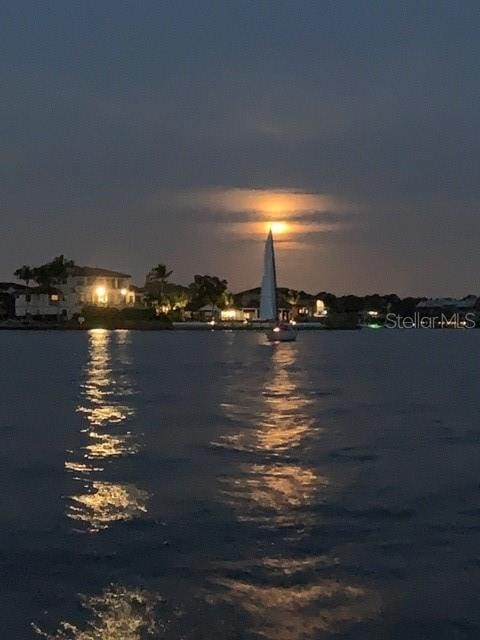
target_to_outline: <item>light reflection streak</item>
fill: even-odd
[[[297,345],[281,345],[288,348],[275,349],[272,354],[272,370],[261,392],[262,408],[254,428],[246,428],[235,434],[226,434],[214,445],[222,447],[255,454],[262,460],[239,464],[239,475],[230,475],[221,480],[223,493],[226,501],[236,512],[239,520],[256,522],[267,528],[275,528],[279,526],[296,527],[299,535],[303,535],[308,517],[306,512],[309,506],[315,502],[318,492],[328,486],[328,478],[319,476],[313,467],[297,463],[292,456],[296,449],[307,443],[320,431],[307,411],[312,402],[301,391],[296,381],[294,371],[297,359]],[[231,417],[238,418],[242,410],[234,405],[225,405],[224,409]]]
[[[118,397],[124,399],[133,393],[130,382],[122,367],[129,362],[127,357],[122,354],[128,344],[126,335],[122,332],[111,332],[96,329],[89,332],[90,345],[89,352],[89,361],[86,371],[86,379],[82,387],[82,395],[84,402],[77,408],[78,412],[85,414],[89,424],[95,427],[124,422],[134,414],[133,408],[119,401]],[[111,361],[112,337],[113,335],[120,350],[117,362],[120,366],[119,371],[114,374]]]
[[[318,632],[332,632],[341,629],[343,625],[375,618],[380,610],[379,598],[373,591],[327,579],[303,585],[298,583],[290,586],[275,586],[261,585],[241,580],[225,579],[218,581],[218,585],[226,590],[220,598],[230,604],[241,605],[254,621],[254,630],[258,635],[271,640],[303,640],[317,637]]]
[[[313,518],[308,513],[308,508],[321,486],[328,486],[327,478],[317,476],[312,469],[293,464],[272,463],[274,464],[252,464],[240,466],[241,476],[230,480],[228,488],[224,490],[224,495],[228,496],[230,504],[234,505],[237,512],[238,520],[242,522],[252,521],[261,524],[266,528],[291,527],[296,526],[299,534],[304,530],[302,525],[311,524]],[[307,507],[307,511],[301,511],[302,507]]]
[[[98,475],[105,473],[107,463],[138,453],[140,447],[130,431],[118,431],[119,427],[129,421],[135,414],[134,408],[125,401],[135,393],[128,374],[129,357],[128,352],[130,338],[128,332],[111,332],[103,330],[89,331],[89,359],[85,369],[85,381],[81,388],[81,399],[77,411],[85,416],[87,426],[82,430],[88,440],[78,452],[70,452],[71,458],[65,462],[65,469],[74,475],[74,479],[82,483],[83,491],[71,496],[68,501],[66,515],[78,524],[82,524],[87,532],[97,533],[117,522],[134,519],[147,511],[148,494],[130,482],[112,482]]]
[[[71,472],[81,474],[86,474],[97,471],[103,471],[103,468],[99,467],[95,467],[82,463],[66,461],[65,464],[65,469]],[[78,477],[75,479],[79,479]]]
[[[136,453],[139,449],[139,445],[132,441],[132,435],[129,433],[116,435],[105,433],[98,433],[90,430],[89,435],[91,442],[83,448],[87,452],[86,457],[91,460],[97,458],[103,459],[108,458],[122,456]]]
[[[97,532],[108,527],[115,522],[130,520],[147,511],[148,493],[139,489],[133,484],[123,484],[98,481],[93,481],[88,487],[88,493],[72,496],[69,511],[69,517],[75,521],[84,522],[90,532]]]
[[[236,450],[271,455],[290,454],[309,439],[314,437],[320,430],[312,417],[307,412],[313,401],[301,393],[289,369],[296,364],[296,345],[281,345],[292,349],[277,349],[273,352],[272,359],[273,370],[270,378],[264,384],[261,394],[263,401],[258,423],[252,429],[247,426],[236,434],[226,434],[214,445]],[[242,418],[242,408],[237,405],[224,403],[222,407],[229,417],[235,418]]]
[[[296,552],[293,546],[301,541],[301,548],[308,548],[308,540],[317,522],[318,514],[314,507],[333,495],[334,489],[326,476],[322,475],[311,465],[300,462],[309,444],[321,431],[313,417],[313,400],[305,395],[297,344],[276,346],[272,352],[272,369],[267,373],[259,402],[258,420],[252,427],[247,423],[238,433],[225,435],[213,444],[255,459],[237,463],[231,473],[220,479],[222,496],[225,502],[234,512],[239,522],[270,530],[276,555],[261,555],[240,563],[225,563],[218,567],[213,589],[207,598],[213,603],[220,602],[242,608],[250,616],[252,632],[270,640],[301,640],[317,637],[319,633],[334,632],[354,623],[377,617],[381,606],[378,595],[370,589],[337,578],[339,557],[326,555],[311,557]],[[236,421],[250,415],[230,399],[221,406],[228,417]]]
[[[142,589],[128,588],[121,585],[112,585],[99,596],[80,596],[82,607],[89,617],[84,630],[66,621],[61,622],[58,629],[53,635],[45,632],[37,625],[31,625],[36,634],[48,640],[141,640],[148,636],[159,637],[164,625],[160,623],[157,609],[162,600],[158,595]]]
[[[85,413],[89,422],[93,426],[103,426],[107,424],[111,424],[120,423],[126,420],[132,413],[128,406],[101,404],[101,406],[83,407],[78,407],[78,412]],[[100,397],[95,398],[95,403],[102,403],[102,398]]]
[[[88,442],[77,451],[68,451],[64,469],[82,486],[82,490],[68,498],[66,516],[82,527],[78,531],[96,534],[120,522],[135,519],[147,512],[149,494],[131,482],[110,481],[105,474],[118,459],[135,454],[141,449],[130,431],[117,430],[135,414],[134,408],[124,401],[135,393],[128,375],[130,332],[109,332],[102,330],[89,331],[89,358],[85,370],[85,382],[81,387],[80,403],[76,410],[85,416],[86,427],[81,430]],[[55,633],[49,634],[33,623],[34,633],[48,640],[141,640],[164,633],[164,625],[160,621],[158,606],[162,600],[158,595],[146,590],[113,583],[99,595],[79,595],[86,621],[81,627],[63,620]]]

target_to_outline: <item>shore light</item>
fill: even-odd
[[[120,292],[122,296],[126,296],[128,292],[128,289],[124,288],[122,288]]]
[[[96,295],[99,297],[104,297],[106,293],[106,288],[103,286],[98,286],[96,289]]]

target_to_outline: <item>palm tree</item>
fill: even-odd
[[[228,284],[226,280],[223,280],[215,276],[203,275],[194,275],[194,281],[190,286],[193,302],[200,307],[206,304],[211,304],[211,309],[212,317],[213,319],[215,306],[221,305],[224,299],[224,295],[227,289]]]
[[[30,299],[29,287],[29,283],[34,279],[35,275],[35,270],[28,265],[24,265],[19,268],[14,272],[14,276],[18,279],[24,281],[26,285],[26,315],[28,315],[28,310]]]
[[[27,287],[29,286],[29,282],[34,279],[34,271],[29,265],[24,265],[18,269],[14,272],[14,276],[18,279],[24,281]]]
[[[34,272],[34,279],[42,285],[45,286],[52,286],[65,283],[71,268],[75,266],[74,261],[72,260],[66,260],[63,254],[62,255],[55,257],[52,261],[40,266],[33,270]]]
[[[298,313],[298,307],[300,300],[300,293],[297,291],[293,290],[289,290],[287,300],[290,305],[292,305],[292,316],[294,320],[297,317]]]
[[[151,274],[153,278],[151,278],[160,282],[160,296],[161,298],[159,302],[163,305],[164,298],[165,286],[167,283],[169,277],[173,274],[173,270],[168,270],[165,264],[160,263],[152,269]]]

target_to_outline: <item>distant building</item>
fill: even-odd
[[[444,324],[448,327],[448,320],[456,315],[456,320],[464,321],[467,317],[477,320],[480,316],[480,298],[472,295],[462,299],[445,298],[425,299],[416,304],[415,311],[422,317],[438,318],[440,324]]]
[[[43,287],[40,286],[26,289],[16,296],[15,303],[15,315],[18,317],[24,317],[29,316],[33,318],[66,318],[68,311],[62,291],[60,289],[52,287]]]
[[[248,322],[253,321],[258,319],[259,313],[259,307],[247,307],[243,308],[229,307],[229,308],[222,310],[220,316],[221,320],[227,322]]]
[[[136,293],[131,283],[131,276],[125,273],[93,267],[74,266],[70,270],[64,283],[56,284],[54,289],[38,287],[24,289],[16,295],[15,314],[20,317],[27,315],[34,316],[44,316],[57,315],[69,319],[80,314],[84,306],[93,306],[112,307],[121,309],[130,306],[134,306],[136,301]]]
[[[197,317],[201,320],[209,321],[212,320],[220,320],[222,310],[218,306],[214,306],[207,304],[197,310]]]
[[[289,292],[292,294],[290,300],[293,305],[293,312],[297,320],[306,320],[316,318],[324,318],[327,314],[327,312],[324,301],[312,295],[302,291],[300,292]]]
[[[74,266],[71,270],[65,284],[58,285],[64,293],[66,302],[72,310],[76,307],[79,311],[83,306],[89,305],[122,308],[135,305],[135,292],[131,286],[131,276],[125,273],[93,267],[86,267]]]
[[[325,303],[315,296],[302,291],[298,292],[284,288],[277,288],[277,294],[279,319],[286,321],[295,319],[302,320],[325,317],[326,313]],[[256,320],[259,316],[259,311],[261,290],[259,286],[256,288],[242,291],[234,295],[235,309],[242,310],[246,320]]]
[[[233,306],[222,309],[217,306],[212,307],[209,303],[198,309],[192,310],[187,310],[186,315],[188,319],[206,322],[216,321],[229,322],[242,322],[256,320],[258,317],[259,308],[245,308],[243,309],[236,306]]]
[[[129,289],[131,293],[135,296],[134,303],[138,305],[144,306],[146,302],[148,296],[147,291],[144,287],[140,287],[136,285],[130,285]]]
[[[321,318],[326,316],[328,312],[325,304],[323,300],[319,299],[315,299],[315,308],[314,317]]]

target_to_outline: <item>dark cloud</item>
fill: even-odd
[[[480,179],[480,81],[478,73],[480,17],[478,3],[470,2],[271,2],[245,3],[234,1],[165,3],[116,1],[71,3],[54,0],[44,3],[21,0],[0,7],[3,98],[0,107],[2,130],[2,223],[0,275],[6,279],[19,264],[39,261],[63,251],[83,263],[92,262],[133,272],[139,280],[153,262],[170,261],[179,279],[188,280],[193,272],[210,271],[228,277],[234,288],[258,283],[262,245],[228,229],[228,223],[255,223],[256,213],[248,209],[225,212],[201,203],[188,207],[157,194],[200,193],[210,189],[281,189],[325,195],[347,207],[304,210],[296,220],[312,227],[287,248],[278,247],[281,276],[291,286],[342,291],[397,290],[402,293],[457,294],[477,292]],[[313,227],[321,221],[338,229],[321,231]]]

